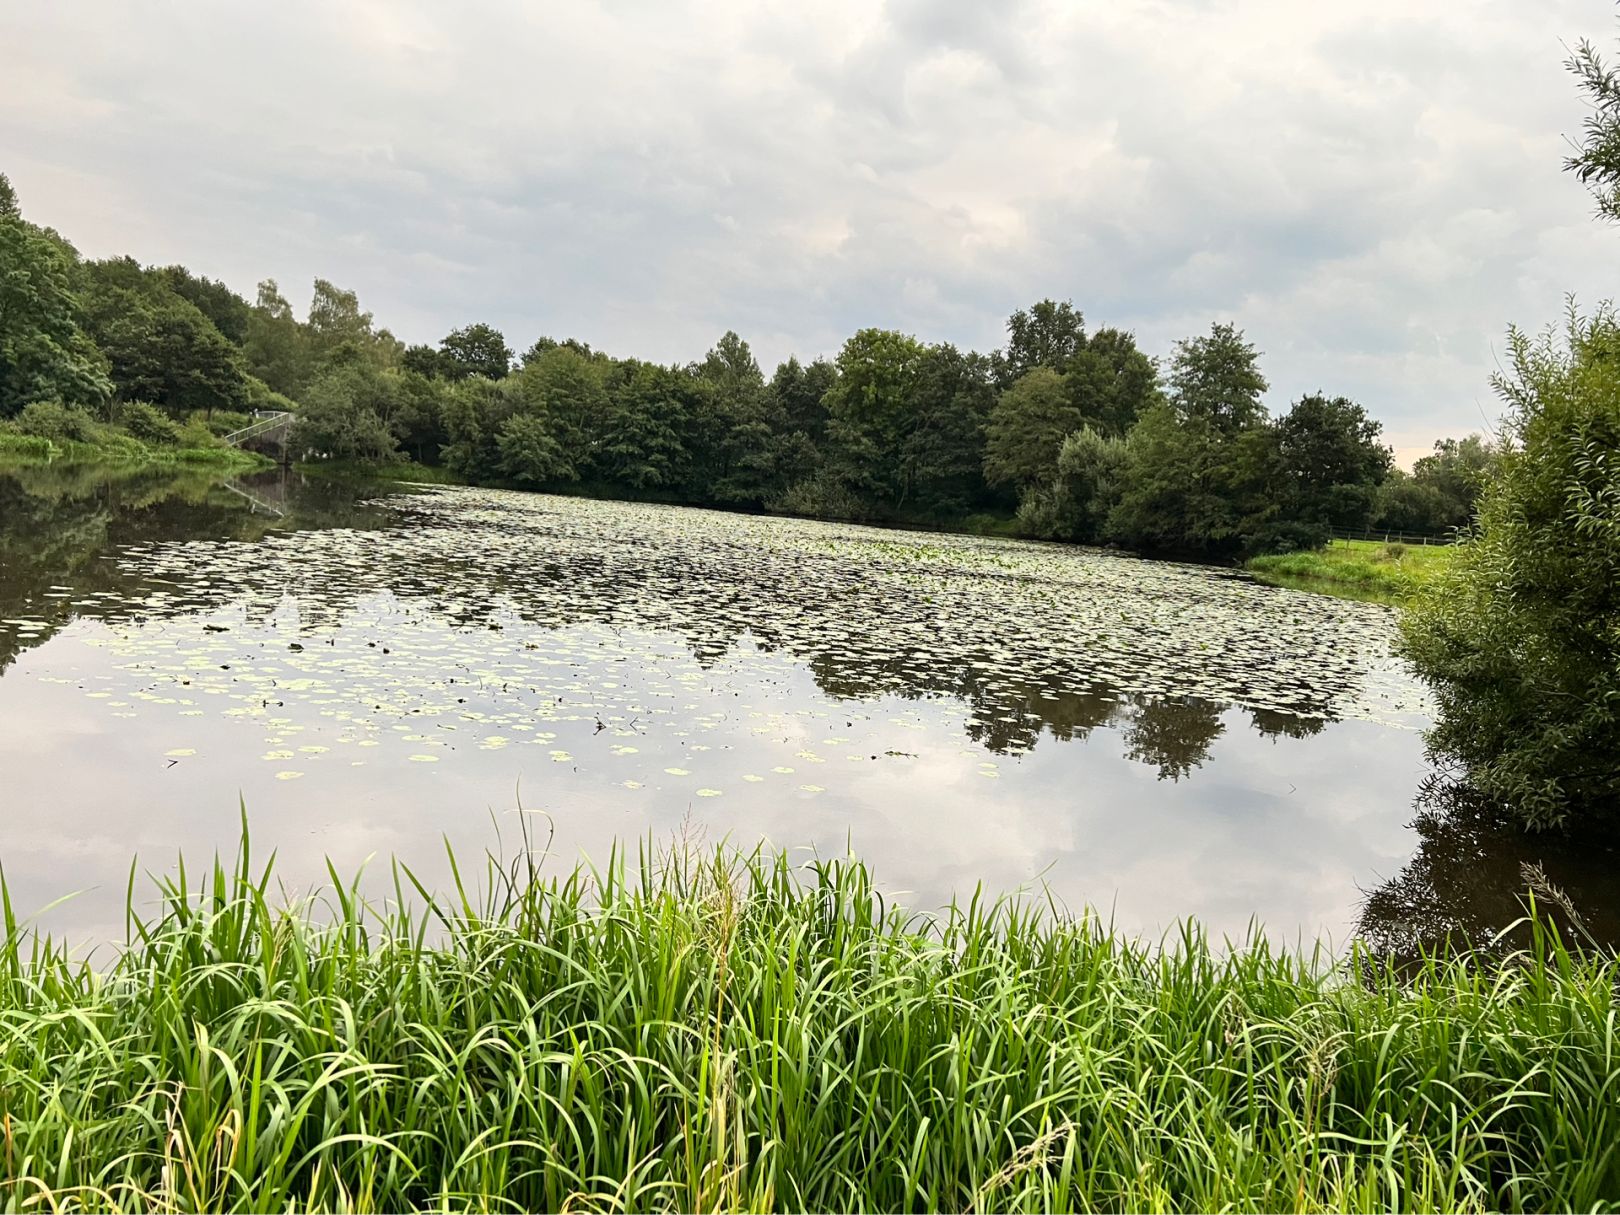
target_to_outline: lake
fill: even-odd
[[[325,880],[324,856],[346,873],[375,855],[382,890],[390,854],[443,883],[445,840],[466,860],[517,847],[526,826],[556,868],[678,838],[865,857],[895,899],[928,910],[957,895],[1029,889],[1072,909],[1091,904],[1127,932],[1158,935],[1187,915],[1236,938],[1257,922],[1278,939],[1348,941],[1374,889],[1397,919],[1510,915],[1519,843],[1457,843],[1472,858],[1435,888],[1448,843],[1414,823],[1413,799],[1424,779],[1425,694],[1393,656],[1391,609],[1261,585],[1236,572],[1072,547],[466,488],[356,484],[283,472],[233,482],[92,468],[0,471],[0,858],[17,909],[29,913],[74,890],[41,921],[78,939],[118,938],[132,856],[153,873],[234,848],[244,806],[260,854],[276,848],[289,889]],[[1612,859],[1578,854],[1548,863],[1582,901],[1612,907]]]

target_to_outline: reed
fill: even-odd
[[[245,829],[236,859],[160,880],[159,910],[139,916],[132,867],[128,944],[97,963],[20,924],[0,881],[0,1206],[9,1209],[968,1210],[1135,1209],[1597,1209],[1620,1201],[1620,1053],[1613,960],[1574,952],[1548,927],[1506,965],[1435,959],[1402,976],[1367,956],[1273,949],[1258,935],[1239,946],[1213,945],[1192,923],[1160,946],[1126,940],[1091,915],[1066,916],[1034,901],[975,897],[927,919],[888,907],[864,864],[850,858],[797,866],[780,854],[648,849],[553,877],[493,860],[434,894],[395,861],[381,901],[336,874],[323,897],[287,905],[273,890],[274,861],[255,867]]]

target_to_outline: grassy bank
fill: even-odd
[[[1322,550],[1251,558],[1243,567],[1261,580],[1276,585],[1390,602],[1404,601],[1432,580],[1449,562],[1455,548],[1442,545],[1412,546],[1374,541],[1336,541]]]
[[[201,467],[230,472],[245,471],[272,466],[272,462],[263,456],[222,444],[172,445],[147,443],[118,431],[92,442],[19,434],[0,426],[0,459],[14,463],[99,463],[161,467]]]
[[[795,873],[783,859],[667,858],[540,882],[520,868],[486,871],[484,896],[456,893],[432,904],[396,864],[394,897],[425,912],[367,909],[351,885],[318,907],[278,910],[270,870],[255,870],[243,854],[234,869],[168,885],[160,913],[132,925],[132,945],[97,970],[19,932],[8,902],[0,968],[0,1204],[10,1208],[682,1209],[1587,1209],[1620,1201],[1620,1030],[1614,1021],[1616,964],[1573,958],[1546,935],[1523,963],[1490,970],[1433,964],[1408,985],[1375,968],[1367,981],[1262,944],[1215,952],[1192,930],[1165,952],[1124,942],[1089,919],[1055,922],[1012,904],[975,901],[927,923],[885,912],[862,865],[847,862]]]
[[[409,459],[391,462],[337,460],[311,460],[298,463],[298,471],[311,476],[350,480],[366,480],[393,483],[414,483],[459,485],[468,484],[443,467],[426,465]]]

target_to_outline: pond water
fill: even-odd
[[[443,840],[465,857],[514,844],[522,819],[548,841],[553,869],[681,835],[868,859],[888,892],[921,909],[973,891],[1042,890],[1067,907],[1096,906],[1128,932],[1158,934],[1189,914],[1234,937],[1258,921],[1279,939],[1350,938],[1369,891],[1431,861],[1411,803],[1424,775],[1425,695],[1390,653],[1394,619],[1388,608],[1262,586],[1237,573],[1076,548],[474,489],[355,485],[282,473],[228,484],[94,469],[0,471],[0,860],[19,910],[79,892],[44,918],[77,939],[119,937],[131,857],[153,872],[233,848],[245,805],[258,850],[278,849],[281,876],[294,887],[390,854],[443,881]]]

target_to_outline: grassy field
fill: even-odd
[[[1211,948],[1191,926],[1164,950],[1123,941],[1090,918],[1052,919],[1026,905],[977,899],[925,922],[887,911],[859,862],[796,870],[781,858],[669,853],[544,881],[521,865],[496,866],[435,901],[396,863],[388,908],[367,907],[351,882],[312,906],[278,907],[270,868],[254,869],[245,849],[233,866],[167,882],[159,911],[131,922],[129,947],[90,966],[21,930],[7,901],[0,964],[0,1205],[6,1209],[967,1210],[1132,1209],[1380,1210],[1595,1209],[1620,1203],[1620,1050],[1613,960],[1573,957],[1549,934],[1504,967],[1433,963],[1405,982],[1364,958],[1337,963],[1266,947]]]
[[[1283,586],[1388,602],[1402,602],[1420,589],[1446,567],[1456,549],[1449,545],[1414,546],[1365,540],[1336,540],[1322,550],[1251,558],[1244,567],[1262,581]]]

